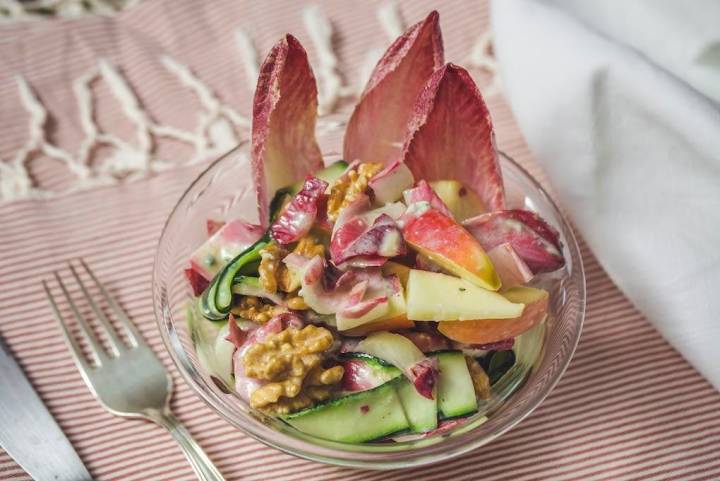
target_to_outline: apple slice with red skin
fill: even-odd
[[[553,271],[562,267],[565,263],[562,251],[562,244],[558,231],[545,221],[537,214],[528,210],[515,209],[487,213],[464,221],[463,225],[470,231],[485,249],[489,250],[508,242],[517,254],[527,265],[534,274]]]
[[[404,143],[402,158],[415,177],[429,181],[448,179],[461,179],[465,185],[474,190],[488,209],[497,210],[504,208],[505,200],[503,182],[494,140],[494,133],[489,111],[474,81],[466,70],[453,64],[447,64],[432,74],[415,104],[413,115],[410,119]]]
[[[414,25],[393,42],[376,66],[351,116],[345,133],[343,153],[345,159],[388,164],[398,159],[400,154],[397,144],[402,143],[405,135],[407,123],[411,115],[415,100],[434,70],[442,66],[444,62],[442,37],[439,25],[439,14],[434,10],[422,21]]]
[[[475,238],[462,226],[446,215],[434,209],[430,209],[410,219],[405,225],[402,232],[405,240],[413,249],[447,271],[480,287],[494,291],[500,288],[501,283],[488,256]]]
[[[261,67],[253,103],[252,142],[252,160],[251,164],[258,205],[260,222],[267,228],[269,198],[280,188],[287,186],[323,167],[322,156],[315,139],[315,128],[318,102],[316,81],[307,58],[307,53],[296,38],[288,34],[274,45]]]
[[[530,329],[545,319],[548,310],[549,296],[548,292],[541,289],[525,287],[515,287],[503,293],[504,297],[513,302],[526,304],[520,317],[507,319],[485,319],[461,321],[446,321],[438,323],[438,330],[449,339],[466,344],[491,344],[513,338]]]

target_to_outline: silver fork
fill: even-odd
[[[207,455],[168,408],[172,392],[172,380],[161,363],[117,303],[108,293],[83,260],[79,260],[81,265],[97,288],[100,294],[124,329],[129,345],[122,340],[99,305],[89,292],[72,263],[68,265],[72,274],[89,306],[97,319],[108,342],[110,349],[106,351],[73,300],[59,274],[54,271],[54,276],[87,342],[93,363],[88,362],[76,340],[71,333],[46,282],[42,283],[55,316],[60,325],[67,345],[86,384],[93,395],[108,411],[117,416],[149,420],[167,429],[180,446],[199,479],[203,481],[218,481],[224,479]]]

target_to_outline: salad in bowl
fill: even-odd
[[[322,443],[371,446],[408,445],[476,427],[499,411],[543,357],[548,328],[566,300],[556,298],[567,280],[568,264],[579,262],[574,239],[564,224],[555,226],[533,209],[533,202],[510,207],[488,108],[469,73],[460,66],[445,63],[437,12],[433,12],[398,38],[381,58],[346,126],[341,160],[324,157],[315,136],[318,89],[303,46],[289,34],[273,47],[261,67],[253,107],[251,169],[257,215],[250,218],[207,219],[207,237],[185,260],[184,273],[192,294],[185,317],[199,365],[225,395],[235,397],[261,418]],[[563,339],[563,370],[580,332],[577,324],[568,348]],[[513,163],[512,176],[528,177]],[[568,258],[568,234],[573,259]]]

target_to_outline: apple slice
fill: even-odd
[[[468,344],[490,344],[516,337],[544,320],[547,314],[549,298],[548,292],[544,290],[526,287],[515,287],[502,294],[510,302],[525,304],[525,308],[520,316],[508,319],[481,319],[465,321],[438,322],[438,330],[452,340]]]
[[[380,296],[371,299],[363,300],[349,306],[342,308],[336,315],[337,329],[341,331],[349,329],[363,325],[385,317],[391,308],[387,296]]]
[[[390,276],[395,275],[399,280],[403,289],[407,284],[407,280],[411,269],[407,266],[393,261],[387,261],[382,267],[382,273],[386,276]]]
[[[427,358],[424,353],[417,348],[413,342],[401,335],[387,332],[378,332],[372,334],[358,343],[357,350],[375,356],[388,362],[399,368],[414,385],[419,394],[429,399],[433,399],[438,370],[436,358]]]
[[[505,243],[499,245],[488,251],[489,256],[497,273],[501,280],[503,289],[509,289],[516,286],[525,284],[533,278],[533,274],[527,265],[517,254],[510,243]]]
[[[343,331],[342,334],[347,336],[356,337],[363,337],[374,332],[385,331],[393,331],[413,328],[416,324],[412,321],[407,319],[407,316],[404,314],[396,317],[388,318],[385,315],[383,319],[376,320],[366,324],[358,326],[354,328]]]
[[[260,222],[267,227],[269,199],[278,189],[292,184],[306,175],[321,169],[323,165],[321,153],[315,139],[315,126],[317,114],[317,86],[305,50],[296,38],[288,34],[274,45],[261,67],[253,103],[252,142],[252,160],[251,165],[258,205]]]
[[[404,142],[402,158],[416,178],[422,178],[428,181],[448,179],[461,179],[478,194],[484,205],[492,211],[504,208],[505,198],[502,177],[495,148],[493,128],[489,112],[478,89],[468,72],[460,66],[448,64],[433,73],[417,100]]]
[[[478,319],[517,318],[522,314],[525,305],[513,302],[499,294],[476,286],[465,280],[443,274],[413,269],[409,273],[407,289],[407,319],[418,321],[461,321]]]
[[[371,295],[375,295],[375,299],[385,300],[386,307],[378,308],[371,316],[367,315],[361,318],[346,318],[345,312],[339,312],[337,318],[337,328],[346,335],[357,336],[377,331],[408,328],[415,325],[412,321],[407,320],[405,296],[402,284],[397,276],[393,275],[380,280],[376,279],[373,288],[369,290]]]
[[[471,189],[466,188],[462,183],[456,180],[439,180],[430,182],[430,186],[449,209],[457,221],[460,222],[471,217],[484,213],[486,210],[477,194]]]
[[[410,170],[405,164],[397,160],[387,166],[381,171],[370,179],[368,184],[373,193],[376,203],[382,204],[386,204],[400,200],[404,191],[413,185],[414,179]]]
[[[434,209],[429,209],[415,217],[409,219],[403,228],[402,232],[406,242],[416,251],[449,272],[463,278],[480,287],[491,290],[498,290],[501,284],[489,258],[481,246],[473,236],[459,224],[449,217]]]
[[[403,196],[405,203],[409,206],[416,203],[425,202],[432,208],[439,211],[443,214],[452,219],[453,218],[453,214],[444,202],[424,179],[420,179],[414,187],[403,192]]]
[[[562,252],[562,245],[558,231],[534,212],[518,209],[488,213],[465,220],[463,224],[481,244],[486,249],[490,250],[501,244],[508,243],[534,274],[553,271],[562,267],[565,262]]]
[[[422,21],[412,26],[391,45],[377,64],[359,101],[352,114],[345,134],[343,153],[345,159],[388,164],[399,158],[400,151],[396,144],[402,143],[415,100],[433,71],[443,64],[443,48],[438,13],[434,10]]]

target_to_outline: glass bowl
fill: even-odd
[[[186,322],[186,307],[192,294],[183,272],[190,255],[206,238],[206,220],[241,218],[252,221],[257,219],[249,165],[250,151],[247,141],[212,163],[186,190],[168,218],[159,242],[153,272],[153,299],[157,322],[163,341],[182,375],[197,393],[214,411],[246,434],[266,444],[301,457],[330,464],[373,469],[387,469],[422,465],[449,459],[484,445],[508,430],[532,412],[554,387],[569,363],[579,339],[585,312],[585,280],[578,245],[569,226],[547,193],[524,169],[506,155],[501,155],[501,164],[509,206],[536,211],[559,230],[567,263],[562,270],[542,277],[538,285],[550,291],[549,319],[535,329],[519,338],[516,344],[518,355],[516,364],[494,385],[491,400],[481,403],[479,412],[467,422],[451,430],[418,440],[356,445],[326,441],[303,434],[280,421],[266,416],[252,409],[241,399],[213,380],[198,360]],[[339,149],[342,132],[341,123],[325,122],[325,129],[318,128],[318,140],[324,153]],[[325,158],[327,164],[340,158],[339,154],[327,153]]]

